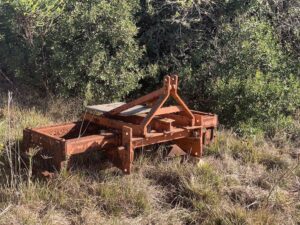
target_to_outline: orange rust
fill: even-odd
[[[190,110],[178,94],[178,75],[172,75],[170,76],[165,76],[163,87],[156,91],[113,109],[110,111],[101,115],[97,115],[89,113],[84,113],[81,121],[74,122],[24,130],[23,153],[27,153],[30,148],[39,147],[42,149],[41,154],[46,154],[51,159],[50,163],[55,170],[59,170],[68,165],[66,161],[70,156],[83,153],[89,151],[104,151],[113,164],[120,169],[126,174],[130,174],[134,156],[135,149],[159,143],[173,142],[173,149],[181,149],[187,154],[196,157],[202,157],[203,146],[212,142],[215,136],[218,120],[217,115],[213,114]],[[126,116],[119,114],[137,105],[143,105],[151,108],[148,113],[144,113]],[[163,106],[171,96],[179,105],[169,106]]]

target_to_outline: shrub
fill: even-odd
[[[240,133],[249,134],[256,134],[260,132],[265,132],[269,136],[273,137],[278,129],[282,129],[288,132],[293,123],[293,115],[300,106],[300,80],[296,77],[292,75],[282,78],[257,71],[257,73],[253,76],[243,79],[235,77],[227,79],[218,79],[213,89],[211,90],[217,101],[214,107],[216,112],[220,114],[221,122],[229,126],[233,126],[238,129]]]
[[[55,93],[66,96],[84,96],[95,101],[114,100],[119,99],[137,87],[139,79],[144,75],[139,67],[139,60],[142,56],[143,48],[138,46],[135,36],[137,32],[134,17],[135,11],[138,5],[134,0],[129,2],[117,0],[111,1],[45,1],[24,1],[14,0],[0,5],[1,18],[1,27],[3,25],[3,36],[0,40],[0,55],[5,55],[1,60],[4,66],[1,65],[0,69],[4,69],[7,73],[18,78],[17,81],[22,81],[47,93]]]

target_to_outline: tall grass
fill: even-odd
[[[300,175],[299,161],[293,154],[297,149],[294,144],[277,145],[260,137],[252,138],[241,138],[232,131],[222,130],[218,133],[218,137],[212,145],[205,148],[205,155],[200,161],[188,160],[182,163],[180,159],[176,158],[166,160],[161,152],[165,150],[163,146],[150,152],[143,149],[134,162],[133,174],[125,176],[117,169],[112,167],[99,153],[93,153],[92,159],[87,162],[96,165],[81,166],[80,162],[71,172],[58,174],[56,178],[48,180],[32,178],[30,163],[25,167],[20,167],[19,149],[22,138],[22,129],[26,127],[33,127],[48,124],[62,120],[72,120],[77,116],[69,114],[71,106],[59,100],[44,111],[37,108],[27,108],[19,104],[8,95],[0,111],[4,113],[0,119],[0,142],[2,147],[0,161],[1,174],[0,178],[0,224],[202,224],[296,224],[300,219],[299,209]]]
[[[18,183],[20,182],[21,160],[20,153],[19,141],[15,139],[15,137],[13,133],[13,123],[12,119],[13,107],[13,103],[12,92],[8,92],[7,103],[7,108],[6,123],[5,140],[4,138],[5,148],[4,146],[5,152],[4,157],[6,158],[6,162],[8,162],[8,167],[9,173],[7,177],[8,178],[7,182],[10,187],[12,188],[16,188]]]
[[[23,160],[21,156],[22,134],[22,130],[26,127],[38,126],[40,125],[49,123],[50,120],[43,116],[34,109],[22,109],[18,107],[17,103],[14,102],[13,94],[12,92],[8,92],[5,105],[1,110],[3,114],[2,116],[0,129],[1,133],[0,134],[1,149],[0,155],[3,166],[1,176],[0,174],[1,183],[5,183],[8,187],[14,188],[18,188],[18,185],[23,182],[24,178],[29,183],[31,182],[32,168],[32,164],[26,164]],[[33,156],[32,153],[36,150],[32,149],[31,152],[31,156]],[[33,159],[29,156],[29,160]]]

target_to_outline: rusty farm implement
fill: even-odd
[[[49,164],[53,170],[59,171],[63,166],[67,166],[67,160],[70,156],[91,151],[104,151],[107,156],[112,163],[126,174],[130,173],[134,157],[135,149],[159,143],[171,142],[173,147],[177,149],[179,148],[187,154],[196,157],[201,157],[203,150],[203,146],[210,143],[214,139],[217,125],[217,116],[213,114],[190,110],[178,94],[178,75],[164,76],[163,87],[151,93],[141,97],[128,103],[113,103],[101,105],[87,106],[86,111],[82,116],[82,120],[75,122],[37,128],[28,128],[24,130],[23,153],[28,153],[29,149],[39,147],[40,149],[39,154],[46,155],[45,163]],[[171,97],[178,105],[163,106]]]

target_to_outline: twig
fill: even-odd
[[[250,207],[259,203],[259,201],[255,201],[253,202],[245,207],[245,208],[249,209]]]
[[[7,211],[8,213],[8,211],[12,206],[10,203],[0,214],[0,216],[4,215]]]
[[[14,85],[12,81],[6,76],[4,72],[0,69],[0,74],[12,85]]]
[[[8,144],[7,145],[5,149],[6,149],[6,152],[9,164],[11,174],[11,186],[15,185],[14,184],[14,171],[12,154],[12,150],[11,129],[12,128],[11,121],[11,117],[12,97],[12,92],[8,92],[7,107],[7,126],[6,139]]]
[[[78,134],[78,139],[83,135],[84,135],[88,128],[91,122],[91,120],[89,120],[88,124],[87,124],[85,129],[82,133],[83,125],[85,120],[85,116],[86,116],[87,111],[86,109],[82,120],[82,122],[80,127],[79,136]]]

